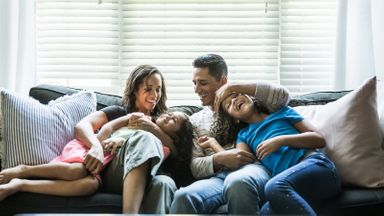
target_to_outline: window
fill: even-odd
[[[184,104],[200,104],[194,92],[192,82],[192,62],[195,57],[207,53],[216,53],[222,55],[226,60],[230,71],[229,80],[244,82],[261,81],[285,85],[294,94],[333,88],[335,27],[336,23],[336,0],[307,1],[303,0],[127,0],[103,0],[101,4],[94,0],[37,0],[38,73],[39,83],[49,83],[90,89],[118,94],[122,94],[126,79],[130,71],[139,64],[150,64],[159,68],[163,73],[167,82],[169,105]]]

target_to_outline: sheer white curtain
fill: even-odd
[[[338,21],[338,37],[336,65],[336,88],[343,89],[353,89],[360,85],[364,80],[376,74],[379,79],[383,79],[384,67],[384,26],[382,22],[384,19],[384,1],[380,0],[339,0]]]
[[[35,84],[36,65],[35,50],[35,0],[1,0],[0,3],[0,86],[17,92],[23,94],[27,94],[29,89]]]

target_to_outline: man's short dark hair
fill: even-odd
[[[224,59],[220,55],[214,54],[206,54],[196,58],[193,62],[193,67],[198,68],[208,68],[209,70],[209,74],[214,77],[218,80],[223,76],[227,76],[228,72],[226,63]]]

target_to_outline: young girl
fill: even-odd
[[[76,139],[69,142],[65,147],[62,154],[47,164],[38,165],[32,166],[22,165],[12,168],[6,169],[0,172],[0,201],[15,193],[20,191],[63,196],[80,196],[92,194],[99,188],[101,181],[99,177],[90,174],[85,167],[84,162],[89,148]],[[167,134],[174,139],[174,144],[178,152],[176,159],[188,169],[189,163],[191,156],[193,135],[192,134],[192,126],[188,119],[187,115],[181,112],[174,112],[160,115],[157,119],[154,119],[155,123]],[[135,118],[144,117],[142,113],[132,113],[116,119],[104,125],[97,134],[97,138],[103,142],[103,146],[105,151],[104,166],[113,158],[114,154],[119,147],[124,144],[125,140],[129,138],[127,131],[137,131],[131,129],[127,130],[129,127],[129,121]],[[163,147],[164,156],[166,157],[170,154],[169,147]],[[49,179],[47,180],[33,179],[29,180],[29,177]],[[110,139],[105,139],[111,135],[113,131],[115,131]]]
[[[262,207],[261,214],[268,214],[317,215],[310,204],[319,202],[336,195],[340,192],[340,179],[334,164],[322,153],[315,150],[315,148],[320,148],[325,146],[325,141],[320,133],[316,132],[314,127],[303,119],[299,114],[290,107],[286,106],[273,113],[269,113],[265,106],[253,98],[248,95],[236,93],[233,93],[221,103],[222,110],[236,120],[248,124],[238,134],[236,143],[236,147],[253,153],[271,173],[272,177],[265,186],[265,196],[267,203]],[[206,138],[202,144],[203,146],[212,148],[217,151],[220,151],[220,146],[216,143]]]

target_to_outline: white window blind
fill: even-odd
[[[218,53],[226,59],[230,73],[229,77],[231,81],[251,82],[260,81],[283,84],[289,88],[293,94],[322,89],[332,88],[333,59],[335,26],[335,0],[308,1],[290,0],[165,0],[161,1],[151,0],[103,0],[101,5],[95,0],[37,0],[38,75],[40,83],[49,83],[90,89],[118,94],[122,94],[127,76],[134,67],[141,64],[150,64],[159,68],[163,73],[167,82],[169,105],[182,104],[200,104],[194,93],[192,82],[192,62],[195,57],[207,53]]]
[[[296,94],[321,90],[329,90],[333,89],[334,73],[334,66],[336,27],[336,1],[332,0],[318,0],[314,1],[302,0],[289,0],[285,1],[281,0],[280,8],[280,26],[281,30],[280,37],[280,83],[288,88],[292,94]]]

